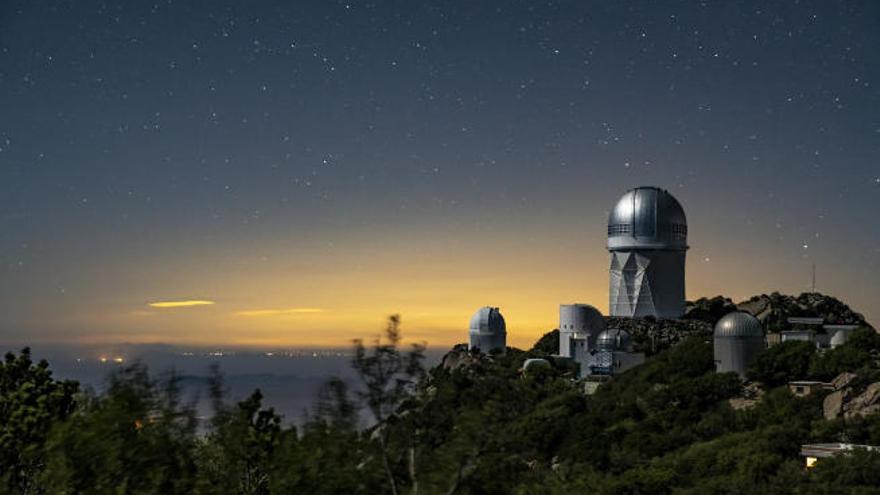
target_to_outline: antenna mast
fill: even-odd
[[[811,292],[815,293],[816,291],[816,266],[814,262],[812,265],[812,275],[811,288]]]

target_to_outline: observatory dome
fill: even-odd
[[[551,369],[552,367],[550,363],[546,359],[536,358],[525,359],[522,369],[525,372],[533,371],[541,369],[544,370]]]
[[[724,316],[716,323],[714,333],[713,352],[717,372],[735,372],[745,379],[748,368],[765,346],[764,334],[761,322],[751,314],[740,311],[735,311]]]
[[[714,338],[732,338],[743,339],[750,338],[763,339],[764,335],[763,329],[759,319],[746,312],[736,311],[728,314],[721,318],[715,325],[714,334]]]
[[[687,223],[684,211],[679,201],[667,191],[656,187],[638,187],[625,193],[610,212],[608,224],[608,246],[609,250],[638,248],[680,250],[687,249]]]
[[[505,321],[498,308],[486,306],[481,308],[471,317],[469,331],[470,334],[485,334],[494,335],[506,333],[506,326]]]
[[[608,329],[599,334],[597,341],[597,348],[601,351],[620,351],[629,350],[631,345],[631,337],[627,332],[621,329]]]

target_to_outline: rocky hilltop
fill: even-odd
[[[789,317],[822,317],[827,323],[838,324],[852,324],[869,327],[862,314],[855,312],[843,302],[833,297],[819,293],[803,293],[796,297],[775,292],[768,295],[755,296],[736,305],[738,309],[753,314],[762,322],[766,331],[773,332],[783,330],[787,326],[786,322]]]
[[[635,351],[650,355],[665,349],[691,335],[698,334],[708,338],[712,334],[713,326],[709,322],[693,319],[671,320],[657,320],[651,317],[637,319],[616,317],[606,317],[607,328],[619,328],[625,330],[631,335]]]
[[[722,316],[734,310],[745,311],[757,317],[764,326],[765,330],[772,332],[786,329],[788,317],[821,317],[825,322],[835,324],[852,324],[870,327],[862,315],[856,312],[837,298],[819,293],[803,293],[798,296],[785,295],[777,292],[769,294],[756,295],[749,299],[735,304],[730,298],[719,296],[708,298],[701,298],[695,301],[688,301],[684,319],[704,321],[713,324]]]

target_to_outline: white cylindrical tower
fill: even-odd
[[[572,339],[579,339],[585,340],[588,348],[594,348],[597,336],[606,329],[606,323],[601,313],[595,307],[585,304],[561,304],[560,308],[559,325],[559,355],[565,357],[574,357],[572,347]]]
[[[685,312],[685,255],[687,248],[687,223],[683,207],[669,192],[655,187],[639,187],[626,192],[610,213],[608,225],[608,248],[611,260],[610,271],[609,311],[611,316],[635,317],[680,318]]]
[[[713,339],[714,358],[717,372],[735,372],[744,378],[748,368],[755,358],[765,347],[765,339],[763,329],[759,320],[749,313],[738,311],[727,314],[716,323]]]
[[[506,326],[505,321],[498,308],[486,306],[479,309],[472,317],[470,321],[469,332],[469,350],[478,349],[483,353],[488,354],[494,351],[502,353],[506,352]]]

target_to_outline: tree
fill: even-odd
[[[785,385],[788,381],[808,378],[811,360],[815,352],[815,347],[812,342],[798,341],[787,341],[771,347],[765,350],[758,355],[748,371],[749,379],[763,382],[770,386]]]
[[[302,426],[298,438],[294,429],[285,430],[276,457],[270,485],[272,493],[308,493],[312,495],[352,494],[371,494],[384,489],[386,482],[384,472],[380,469],[371,469],[376,466],[370,459],[376,457],[368,450],[369,440],[358,428],[358,405],[349,394],[348,385],[339,378],[333,378],[321,387],[316,401],[307,419]]]
[[[213,367],[210,382],[210,391],[215,411],[212,420],[212,430],[203,441],[199,451],[199,466],[201,473],[199,487],[200,493],[235,493],[246,495],[267,494],[271,483],[270,474],[274,467],[274,454],[282,439],[281,417],[271,408],[262,408],[263,395],[258,388],[248,398],[232,407],[227,406],[223,399],[224,395],[223,380],[217,367]]]
[[[121,493],[138,494],[191,492],[195,484],[196,470],[195,460],[196,430],[195,412],[191,405],[182,405],[180,400],[179,377],[171,372],[161,383],[151,379],[145,366],[136,364],[120,370],[111,376],[107,390],[102,396],[84,396],[79,410],[66,421],[55,426],[47,444],[48,456],[47,468],[42,479],[47,491],[54,493]]]
[[[36,477],[45,466],[45,453],[44,448],[48,433],[52,426],[66,419],[74,410],[76,404],[74,398],[78,388],[77,382],[67,380],[59,381],[54,379],[45,359],[36,364],[32,362],[29,348],[24,348],[18,356],[12,353],[6,353],[4,362],[0,363],[0,479],[7,490],[13,493],[27,493],[31,491]]]
[[[333,377],[324,384],[319,391],[313,414],[314,418],[312,422],[323,422],[335,430],[348,431],[356,431],[358,423],[358,406],[350,396],[348,386],[344,381],[337,377]]]
[[[559,351],[559,345],[560,334],[558,329],[555,329],[546,333],[536,342],[531,351],[533,351],[550,355],[551,354],[557,354]]]
[[[870,328],[858,328],[852,333],[844,344],[834,349],[829,350],[822,354],[816,354],[810,367],[810,373],[817,379],[829,380],[841,373],[857,371],[862,368],[871,365],[874,360],[874,356],[880,349],[880,334]]]
[[[378,443],[383,466],[392,495],[397,495],[398,491],[396,478],[391,463],[391,455],[389,442],[391,431],[389,424],[398,406],[411,395],[424,375],[423,363],[425,346],[421,344],[413,344],[411,350],[406,353],[400,351],[399,347],[401,339],[399,315],[391,315],[385,330],[385,340],[378,336],[369,351],[361,339],[354,340],[354,355],[352,364],[364,388],[358,392],[376,422],[374,430]],[[411,440],[407,454],[408,473],[415,494],[418,490],[416,464],[415,442]]]

